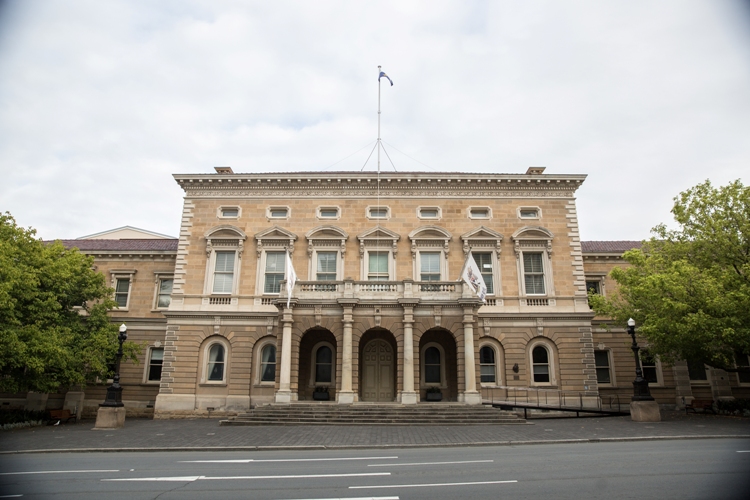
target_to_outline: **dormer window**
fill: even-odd
[[[471,207],[469,210],[469,219],[487,219],[491,218],[491,210],[487,207]]]
[[[267,210],[267,217],[270,219],[288,219],[290,211],[288,207],[269,207]]]
[[[440,219],[441,215],[441,209],[438,207],[420,207],[418,210],[418,217],[421,219]]]
[[[540,219],[540,209],[536,207],[520,207],[518,210],[518,214],[519,218],[524,219]]]
[[[367,215],[369,219],[388,219],[390,214],[389,207],[368,207]]]

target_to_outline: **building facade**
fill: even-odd
[[[63,242],[95,257],[96,267],[108,277],[120,308],[112,312],[113,321],[126,323],[132,339],[146,344],[140,364],[122,364],[123,399],[130,414],[153,414],[158,418],[238,413],[260,404],[327,399],[331,405],[364,402],[419,403],[438,393],[442,400],[478,404],[491,398],[572,396],[588,405],[629,403],[635,366],[627,333],[594,316],[588,305],[587,290],[610,294],[614,286],[607,274],[637,242],[580,242],[575,195],[586,175],[549,175],[533,167],[524,174],[325,172],[236,174],[226,167],[215,173],[173,176],[185,193],[179,239],[126,229]],[[689,369],[685,362],[668,367],[646,354],[643,365],[658,403],[673,408],[697,399],[750,396],[750,380],[718,370]],[[76,403],[90,415],[104,398],[104,384],[67,396],[51,396],[47,407]],[[484,302],[459,278],[469,256],[475,261],[489,290]],[[298,278],[289,295],[286,284],[292,268]]]

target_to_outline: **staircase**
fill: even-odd
[[[392,425],[480,425],[525,424],[525,420],[512,412],[481,405],[468,405],[457,403],[422,403],[414,405],[357,403],[349,405],[340,405],[329,403],[311,403],[299,402],[290,404],[271,404],[258,406],[246,413],[221,421],[219,425]]]

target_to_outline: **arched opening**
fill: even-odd
[[[337,373],[337,353],[336,340],[332,332],[323,328],[313,328],[305,333],[300,341],[299,360],[298,400],[313,400],[313,392],[324,387],[329,396],[329,401],[335,401],[336,391],[338,386]]]
[[[368,331],[361,337],[359,358],[360,362],[359,373],[360,373],[359,396],[361,401],[392,402],[396,397],[396,382],[397,350],[395,338],[390,331],[381,328],[377,328]]]
[[[456,401],[458,397],[457,368],[457,351],[454,336],[448,331],[441,328],[433,328],[424,333],[420,339],[419,349],[420,369],[420,399],[425,402],[427,390],[433,391],[439,390],[442,395],[442,401]]]

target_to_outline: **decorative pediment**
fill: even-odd
[[[452,239],[452,235],[446,230],[438,226],[429,225],[427,226],[422,226],[414,230],[408,235],[412,242],[411,248],[412,256],[415,257],[417,252],[417,247],[440,247],[447,257],[449,250],[448,242]]]
[[[294,242],[298,239],[297,235],[276,225],[272,226],[272,227],[255,234],[257,256],[260,258],[264,247],[284,248],[288,248],[290,253],[294,253]]]
[[[206,242],[206,254],[209,258],[213,250],[218,247],[226,249],[236,249],[238,253],[239,258],[242,258],[242,254],[244,249],[244,243],[248,236],[240,229],[231,225],[219,225],[208,230],[204,235]]]
[[[474,248],[494,248],[499,258],[501,251],[501,244],[503,239],[503,235],[497,232],[483,226],[481,226],[464,234],[460,237],[463,242],[463,250],[465,257]]]
[[[524,248],[542,248],[546,250],[548,255],[551,256],[552,250],[552,241],[554,236],[550,231],[545,228],[537,226],[527,226],[515,231],[511,237],[514,243],[514,250],[518,259],[521,253]]]
[[[345,243],[348,238],[348,234],[342,229],[338,227],[330,225],[326,225],[317,227],[311,230],[305,235],[308,242],[308,256],[312,256],[314,248],[319,247],[338,247],[343,256],[346,251]]]
[[[362,257],[365,251],[365,247],[378,247],[389,248],[392,252],[394,256],[397,254],[397,243],[400,239],[400,235],[388,229],[378,225],[359,234],[357,237],[360,243],[360,256]]]

